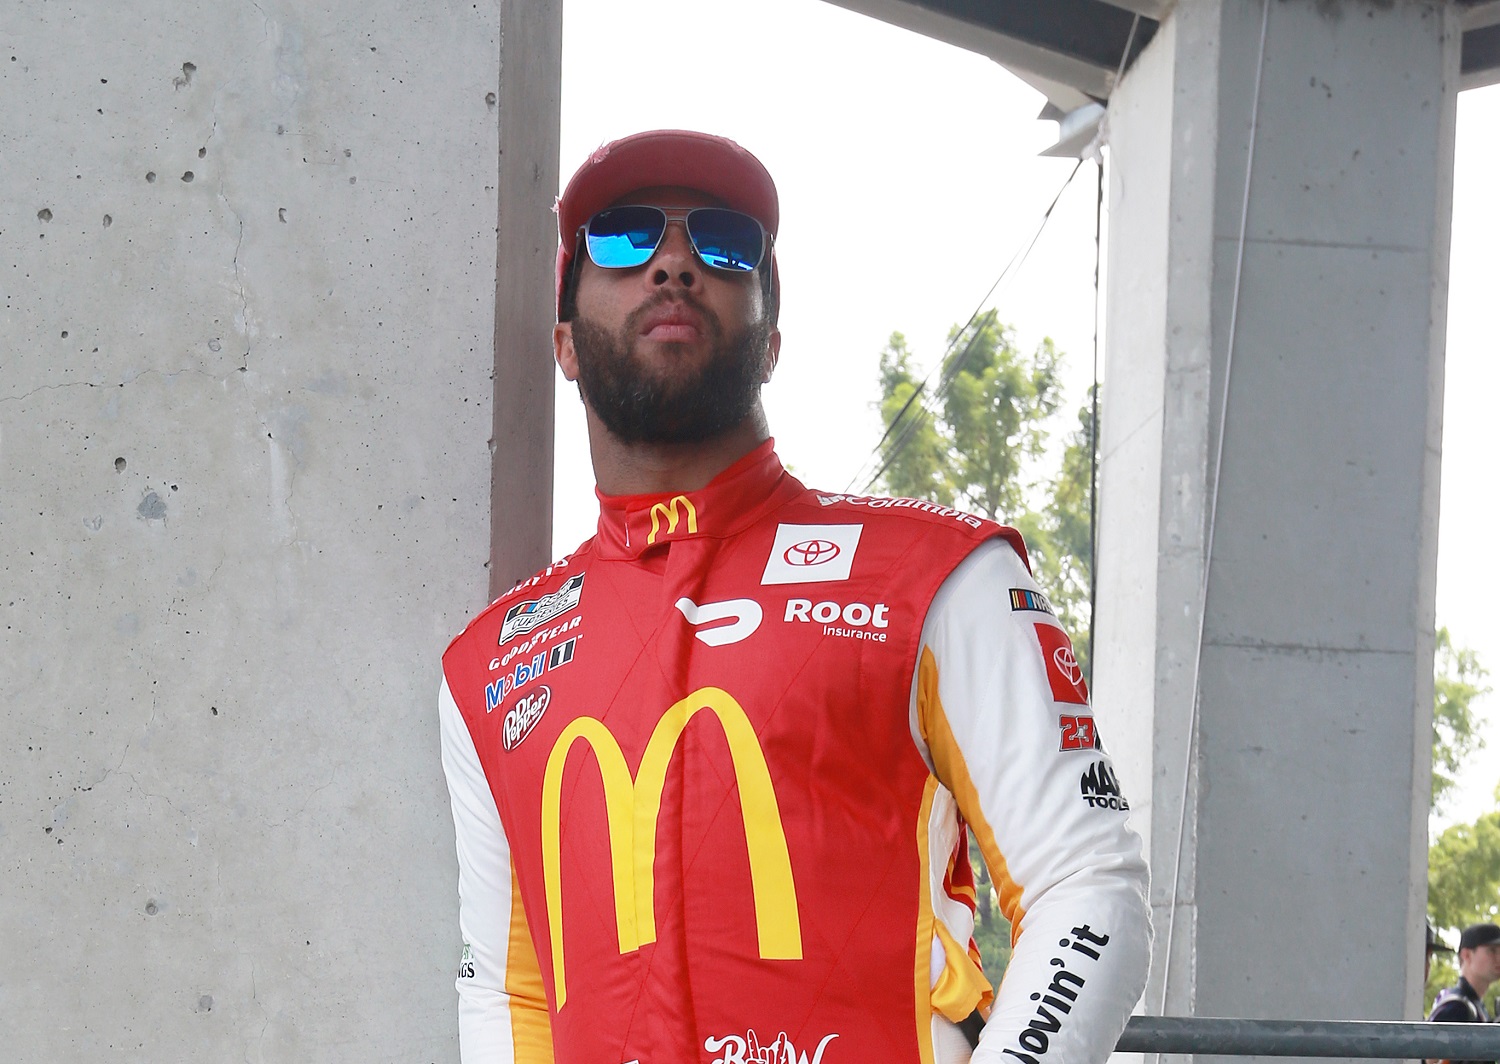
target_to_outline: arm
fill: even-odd
[[[439,698],[442,758],[451,798],[459,867],[460,929],[464,945],[457,981],[461,1059],[464,1064],[552,1064],[550,1022],[535,955],[512,872],[510,848],[471,736],[444,678]]]
[[[973,1061],[1042,1064],[1086,1064],[1107,1059],[1144,987],[1151,946],[1146,871],[1139,838],[1128,826],[1113,767],[1096,743],[1091,708],[1067,680],[1066,640],[1050,611],[1012,608],[1009,589],[1038,590],[1022,562],[1008,543],[994,539],[973,552],[942,585],[925,620],[913,699],[913,727],[938,780],[955,795],[959,811],[979,842],[1013,933],[1014,951]]]

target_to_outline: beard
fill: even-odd
[[[578,363],[578,381],[582,396],[610,433],[624,443],[675,444],[703,442],[715,438],[745,420],[757,407],[766,364],[771,325],[764,318],[727,337],[717,316],[691,298],[682,300],[702,317],[711,348],[707,362],[695,373],[650,372],[636,353],[641,319],[669,299],[658,298],[633,311],[617,334],[583,317],[574,318],[571,336]]]

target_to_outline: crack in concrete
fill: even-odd
[[[118,381],[75,381],[37,387],[25,392],[7,396],[0,396],[0,404],[24,401],[42,392],[83,387],[96,388],[123,388],[145,377],[154,376],[170,382],[185,374],[199,375],[209,380],[222,384],[231,379],[229,374],[218,376],[205,370],[192,367],[188,367],[167,372],[157,369],[132,370]]]
[[[333,785],[337,776],[337,767],[331,770],[329,780],[309,793],[300,807],[283,820],[273,824],[267,824],[268,828],[282,828],[303,815],[316,796]]]
[[[135,789],[144,797],[158,799],[164,802],[191,826],[193,822],[192,815],[176,805],[169,796],[146,790],[132,772],[120,772],[119,774],[130,780]]]
[[[252,988],[251,1000],[262,1013],[263,1017],[262,1025],[253,1048],[260,1060],[264,1060],[263,1046],[266,1033],[269,1027],[270,1017],[265,1008],[264,1004],[259,1001],[258,994],[258,988],[255,969],[255,963],[252,956],[248,954],[243,954],[249,965]],[[250,1064],[252,1047],[247,1045],[245,1052],[245,1058],[246,1064]]]
[[[227,557],[221,556],[220,560],[216,563],[203,582],[203,586],[205,591],[211,590],[213,581],[217,574],[227,562]]]
[[[7,396],[0,396],[0,404],[23,401],[41,392],[82,387],[107,387],[107,384],[96,382],[77,381],[51,385],[43,385],[26,392]]]
[[[245,348],[241,356],[241,370],[248,366],[251,349],[251,334],[248,301],[240,259],[244,238],[245,225],[243,215],[234,207],[225,190],[225,165],[216,166],[218,177],[216,194],[236,220],[238,231],[232,262],[232,268],[240,304],[239,317],[244,336]],[[219,126],[218,116],[223,96],[227,89],[238,81],[241,72],[249,61],[248,56],[241,61],[239,70],[216,89],[213,97],[211,113],[211,128],[203,144],[214,143]]]

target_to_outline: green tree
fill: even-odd
[[[1460,766],[1471,754],[1485,745],[1471,708],[1472,700],[1489,689],[1479,685],[1488,672],[1481,667],[1473,650],[1454,647],[1448,630],[1443,626],[1436,633],[1434,686],[1435,690],[1432,737],[1432,776],[1431,809],[1437,810],[1454,785]]]
[[[1430,845],[1428,861],[1428,915],[1434,926],[1445,930],[1450,943],[1456,939],[1456,930],[1473,923],[1495,921],[1500,915],[1500,809],[1482,815],[1474,822],[1449,826]],[[1487,673],[1473,650],[1455,647],[1447,628],[1439,628],[1436,637],[1432,747],[1433,772],[1430,808],[1435,813],[1450,794],[1463,764],[1483,743],[1480,730],[1484,723],[1473,707],[1474,700],[1490,690],[1482,684]],[[1427,1011],[1438,991],[1458,979],[1453,955],[1436,955],[1425,988]],[[1500,787],[1494,797],[1500,807]]]
[[[921,384],[911,366],[912,358],[902,333],[894,332],[880,358],[881,415],[888,432],[881,446],[884,469],[881,479],[889,493],[905,497],[926,499],[948,506],[954,506],[956,493],[948,460],[949,444],[932,420],[914,417],[921,411],[919,391]],[[890,426],[900,418],[893,431]]]
[[[949,335],[950,352],[942,369],[947,388],[942,400],[941,431],[950,445],[947,455],[951,478],[966,506],[993,520],[1014,521],[1027,512],[1022,474],[1024,462],[1041,457],[1048,437],[1044,424],[1060,403],[1059,356],[1051,340],[1045,338],[1028,358],[1019,351],[1009,328],[998,324],[992,311],[964,328],[954,328]]]
[[[980,850],[971,833],[969,839],[969,858],[975,874],[976,898],[976,921],[974,939],[979,949],[984,970],[992,985],[998,987],[1000,975],[1006,970],[1011,952],[1011,924],[1000,910],[998,896]]]

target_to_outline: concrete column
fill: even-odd
[[[456,869],[434,717],[440,653],[487,593],[500,30],[512,6],[410,4],[400,0],[8,2],[0,9],[0,547],[0,1057],[20,1061],[434,1061],[455,1059]]]
[[[1103,404],[1096,692],[1102,724],[1150,843],[1157,950],[1145,1011],[1216,1016],[1415,1019],[1420,990],[1444,326],[1459,33],[1453,6],[1437,2],[1204,0],[1177,6],[1111,100],[1109,355]],[[1252,139],[1253,156],[1243,248],[1239,237]],[[1201,695],[1194,729],[1194,665]]]
[[[499,193],[495,303],[495,359],[490,592],[497,596],[552,561],[554,401],[555,372],[551,343],[554,308],[557,226],[552,207],[559,190],[562,0],[528,0],[523,4],[506,6],[519,16],[508,20],[501,41]]]

